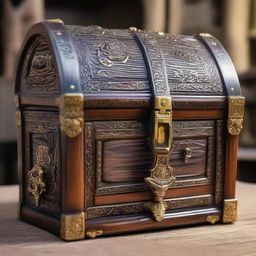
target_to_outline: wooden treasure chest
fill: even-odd
[[[35,25],[29,30],[20,55],[17,71],[16,84],[16,122],[17,120],[20,184],[20,196],[18,211],[21,219],[47,230],[66,240],[74,240],[104,235],[161,229],[169,227],[208,222],[212,224],[216,222],[231,223],[235,221],[237,213],[237,201],[235,197],[235,189],[238,137],[243,125],[244,99],[241,95],[239,82],[230,58],[218,40],[208,34],[202,34],[191,36],[174,36],[162,33],[145,32],[132,27],[128,30],[106,29],[96,26],[81,27],[64,25],[61,20],[50,20]]]

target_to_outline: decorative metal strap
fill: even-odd
[[[203,43],[203,45],[207,48],[214,58],[219,69],[221,71],[220,74],[222,77],[228,98],[228,110],[227,125],[227,129],[230,135],[239,135],[242,130],[243,126],[244,107],[245,103],[245,98],[241,96],[241,91],[239,81],[235,69],[231,60],[229,56],[223,47],[218,40],[209,34],[202,33],[194,36]]]
[[[175,181],[175,178],[172,173],[173,169],[169,164],[169,155],[172,145],[172,103],[163,53],[158,43],[157,38],[155,34],[136,30],[134,27],[131,30],[143,54],[148,69],[148,73],[154,98],[153,145],[152,145],[154,156],[154,161],[152,169],[150,171],[150,176],[145,178],[145,182],[149,185],[154,195],[154,201],[145,203],[145,207],[151,211],[157,221],[161,221],[164,217],[165,212],[167,208],[167,204],[162,200],[165,196],[166,192]]]

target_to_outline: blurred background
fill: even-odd
[[[238,179],[251,182],[256,182],[256,90],[256,0],[132,0],[126,1],[114,0],[0,0],[0,7],[0,184],[17,184],[17,172],[16,163],[17,159],[16,146],[15,115],[13,95],[16,63],[18,54],[27,30],[32,24],[45,19],[61,18],[66,24],[89,25],[95,24],[107,28],[127,28],[133,26],[146,30],[167,32],[173,34],[193,34],[203,32],[210,33],[219,39],[228,51],[235,65],[242,86],[243,94],[246,98],[246,107],[244,129],[240,139],[240,147],[238,157]]]

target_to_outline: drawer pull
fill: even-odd
[[[189,160],[192,156],[192,152],[190,147],[186,147],[185,149],[185,153],[184,162],[187,163],[188,163]]]

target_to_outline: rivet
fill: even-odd
[[[69,88],[73,90],[75,89],[75,85],[70,85]]]
[[[216,45],[216,43],[214,42],[212,42],[212,45]]]
[[[55,33],[59,36],[63,35],[62,34],[62,33],[58,31],[58,32]]]
[[[166,100],[162,100],[161,103],[162,106],[165,106],[166,104]]]
[[[233,91],[234,89],[232,86],[231,90]]]

